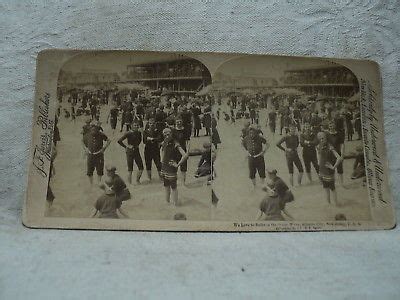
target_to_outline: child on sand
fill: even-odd
[[[263,190],[267,192],[267,194],[262,200],[259,207],[259,213],[257,219],[257,220],[272,221],[284,221],[284,219],[282,215],[282,202],[275,190],[266,188]]]
[[[130,217],[123,211],[121,207],[122,203],[121,198],[115,196],[115,192],[113,188],[113,180],[110,178],[106,178],[104,186],[105,191],[103,195],[98,198],[95,204],[95,211],[91,217],[96,217],[99,212],[98,218],[119,218],[118,212],[126,218]]]
[[[212,162],[211,151],[211,143],[209,142],[204,142],[203,146],[204,150],[201,156],[195,175],[196,178],[210,175],[211,173],[211,166]]]
[[[356,149],[357,153],[355,159],[353,167],[353,171],[351,179],[356,179],[361,178],[366,176],[365,171],[365,163],[364,158],[363,147],[362,146],[358,146]]]

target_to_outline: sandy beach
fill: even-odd
[[[296,167],[294,175],[295,187],[289,186],[289,176],[284,153],[275,145],[282,136],[279,135],[279,122],[277,122],[277,130],[274,137],[266,125],[267,109],[261,109],[260,114],[260,125],[269,146],[265,154],[265,160],[266,168],[276,169],[279,175],[288,185],[291,189],[295,197],[295,201],[287,204],[287,209],[297,221],[323,221],[334,220],[336,214],[343,213],[348,220],[370,220],[370,212],[366,187],[362,187],[362,179],[352,180],[351,175],[354,159],[344,159],[344,187],[342,187],[336,179],[336,184],[339,206],[329,205],[325,199],[324,191],[313,168],[312,173],[313,182],[309,183],[304,173],[301,187],[297,185],[297,172]],[[229,114],[229,107],[224,103],[220,106],[215,106],[214,110],[220,108],[221,116],[218,126],[219,133],[222,143],[218,150],[217,159],[214,166],[218,175],[214,182],[213,187],[220,200],[218,210],[215,217],[219,220],[231,220],[250,221],[256,218],[259,204],[265,193],[261,189],[260,179],[257,174],[258,186],[254,188],[248,176],[247,154],[241,145],[240,134],[246,119],[237,119],[233,125],[230,121],[225,121],[222,117],[224,111]],[[361,140],[345,141],[345,154],[353,152],[357,146],[362,144]],[[301,158],[301,149],[298,154]]]

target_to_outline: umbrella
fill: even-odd
[[[150,91],[152,95],[154,95],[158,96],[162,94],[162,91],[160,90],[154,90]]]
[[[316,102],[320,101],[324,101],[328,98],[326,97],[325,97],[320,94],[319,94],[315,97],[315,101],[318,101]]]
[[[308,96],[302,95],[297,99],[297,102],[304,104],[308,104],[310,100],[310,98]]]
[[[200,91],[195,94],[197,96],[201,96],[208,95],[212,90],[212,86],[210,83],[210,85],[203,87]]]
[[[348,102],[356,102],[360,101],[360,94],[358,91],[357,93],[353,95],[353,96],[348,99]]]

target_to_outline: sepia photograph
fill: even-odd
[[[362,136],[359,85],[356,76],[346,67],[326,61],[309,58],[244,57],[230,60],[219,67],[213,78],[213,92],[218,101],[213,108],[218,120],[218,132],[222,143],[218,149],[215,170],[218,175],[214,182],[213,187],[220,201],[219,219],[235,219],[243,221],[256,220],[293,220],[316,221],[341,220],[371,220],[367,189]]]
[[[199,92],[211,83],[211,76],[207,68],[199,61],[183,55],[167,54],[87,53],[72,58],[63,65],[58,76],[56,121],[52,162],[47,201],[46,217],[76,217],[129,218],[141,220],[186,220],[209,220],[211,211],[211,109],[210,97]]]
[[[382,119],[382,104],[379,68],[371,61],[341,60],[317,58],[215,53],[184,53],[121,51],[84,51],[52,50],[39,55],[30,174],[25,211],[28,225],[44,227],[146,230],[241,231],[339,230],[354,229],[391,228],[394,223],[392,201],[389,187]]]

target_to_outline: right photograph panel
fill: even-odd
[[[222,64],[213,75],[212,92],[214,96],[213,114],[216,118],[212,135],[215,140],[216,156],[214,163],[213,200],[219,204],[213,216],[214,220],[245,221],[264,220],[323,221],[336,220],[367,221],[371,219],[366,183],[360,105],[359,83],[355,75],[344,66],[321,59],[259,56],[247,56],[230,60]]]

